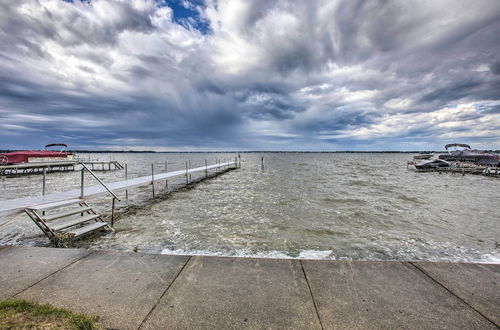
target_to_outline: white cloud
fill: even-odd
[[[500,148],[498,116],[492,109],[499,106],[498,77],[491,68],[500,53],[497,37],[500,32],[500,8],[496,0],[404,3],[396,1],[386,3],[370,2],[258,0],[251,1],[233,0],[207,1],[206,6],[183,3],[211,25],[209,33],[194,29],[195,24],[179,24],[172,9],[152,0],[121,1],[117,0],[66,3],[59,0],[23,1],[0,4],[0,79],[0,115],[8,130],[16,131],[16,125],[40,130],[61,129],[53,126],[52,116],[56,115],[80,137],[87,127],[96,127],[97,134],[114,134],[113,143],[142,146],[173,143],[179,148],[204,143],[216,145],[222,134],[234,134],[226,146],[259,147],[269,138],[269,145],[283,145],[289,139],[291,147],[325,145],[325,140],[339,140],[347,146],[351,140],[385,139],[387,146],[394,137],[426,135],[435,139],[458,137],[488,137],[489,142]],[[123,134],[132,135],[121,141]]]

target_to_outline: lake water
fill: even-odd
[[[182,189],[184,177],[169,182],[169,191],[176,191],[151,200],[151,186],[129,190],[129,199],[117,204],[120,209],[115,225],[116,233],[80,240],[75,246],[97,249],[135,250],[150,253],[188,254],[293,258],[372,260],[412,260],[498,262],[500,258],[500,221],[499,204],[500,180],[491,177],[414,172],[406,169],[405,161],[412,157],[407,154],[332,153],[242,153],[242,168],[196,184],[189,189]],[[168,159],[168,170],[183,169],[188,158],[193,167],[202,166],[206,157],[211,164],[218,158],[234,158],[235,154],[171,153],[126,153],[81,155],[107,160],[111,158],[128,164],[129,177],[151,174],[151,163],[155,163],[155,171],[162,172]],[[12,216],[0,219],[0,244],[48,245],[48,240],[23,213],[12,220]],[[0,200],[41,193],[42,177],[37,175],[0,179]],[[80,173],[49,174],[47,184],[48,193],[79,187]],[[111,199],[105,194],[88,201],[100,211],[109,214]],[[124,171],[97,172],[106,183],[123,179]],[[156,192],[166,192],[164,181],[156,184]],[[96,184],[88,174],[86,184]],[[261,168],[261,156],[266,166]],[[193,176],[193,180],[200,178],[201,174]]]

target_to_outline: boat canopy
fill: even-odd
[[[472,148],[468,145],[467,144],[463,144],[453,143],[454,144],[449,144],[445,145],[445,149],[447,150],[451,147],[460,147],[470,149]]]
[[[67,145],[63,143],[51,143],[53,144],[49,144],[45,145],[44,150],[46,150],[48,148],[56,146],[60,146],[63,147],[60,151],[60,152],[64,151],[67,147]]]

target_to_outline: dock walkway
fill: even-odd
[[[73,199],[81,197],[81,189],[76,189],[68,191],[59,192],[42,196],[33,196],[0,201],[0,217],[23,212],[24,209],[38,205],[51,203],[66,200]],[[174,177],[202,171],[207,171],[213,169],[222,168],[237,164],[233,161],[212,165],[205,166],[183,170],[154,174],[154,181],[163,180]],[[145,185],[152,183],[152,175],[145,176],[111,183],[106,183],[109,188],[113,191]],[[84,188],[84,197],[87,197],[107,192],[106,188],[99,184],[100,185],[89,186]]]
[[[111,161],[94,161],[96,160],[89,161],[69,160],[67,161],[56,161],[34,162],[16,164],[6,165],[0,165],[0,176],[9,176],[35,174],[42,174],[45,170],[47,173],[58,172],[68,172],[77,170],[80,164],[84,163],[94,171],[107,171],[123,169],[123,166],[117,161],[109,160]]]
[[[0,299],[17,298],[46,303],[97,316],[104,328],[125,329],[330,329],[338,328],[354,329],[498,329],[500,324],[500,264],[437,263],[423,262],[321,261],[307,260],[157,255],[121,252],[94,252],[83,249],[65,249],[26,247],[0,247]]]

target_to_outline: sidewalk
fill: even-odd
[[[175,329],[198,328],[234,329],[238,328],[259,329],[283,329],[384,328],[497,329],[500,324],[500,265],[414,262],[324,261],[154,255],[120,252],[94,252],[81,249],[66,249],[23,247],[0,247],[0,300],[12,297],[47,303],[100,317],[103,326],[115,329]]]

